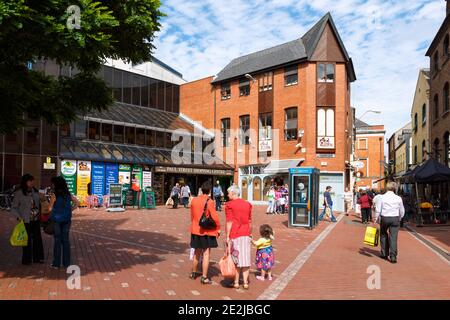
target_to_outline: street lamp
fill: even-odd
[[[256,79],[251,75],[247,73],[246,75],[245,73],[245,77],[248,79],[254,81],[252,82],[256,82]]]
[[[381,111],[377,110],[368,110],[362,114],[362,115],[358,117],[356,117],[360,120],[368,113],[382,114],[381,113]]]

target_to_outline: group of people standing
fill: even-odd
[[[277,186],[275,185],[271,186],[269,190],[266,195],[268,200],[268,205],[266,213],[269,214],[285,214],[288,209],[288,203],[289,189],[287,184],[285,185]]]
[[[31,174],[25,174],[21,179],[20,187],[14,192],[14,199],[11,208],[11,213],[16,217],[18,221],[23,220],[28,237],[28,241],[27,245],[23,247],[22,262],[23,265],[29,265],[33,263],[38,263],[43,264],[45,261],[43,243],[41,232],[41,227],[42,215],[41,204],[46,200],[44,195],[40,193],[35,187],[34,178]],[[79,203],[76,197],[72,196],[69,191],[64,177],[55,177],[51,179],[51,185],[50,200],[48,205],[49,221],[52,225],[52,231],[54,240],[53,253],[53,260],[51,267],[57,269],[61,267],[61,264],[66,268],[71,264],[69,234],[73,210],[78,207]]]
[[[192,199],[192,193],[190,189],[189,185],[182,183],[181,184],[177,182],[172,189],[170,194],[170,198],[168,198],[172,200],[172,208],[177,209],[180,199],[184,208],[188,208],[190,204],[190,199]],[[219,181],[215,181],[217,182],[213,188],[213,197],[215,204],[215,210],[220,212],[224,195]],[[203,193],[200,187],[198,194],[199,196]]]
[[[226,225],[225,226],[225,238],[226,254],[232,257],[234,263],[237,271],[231,287],[238,289],[240,286],[240,277],[242,274],[243,286],[244,289],[249,289],[249,278],[251,262],[251,249],[252,243],[256,248],[255,266],[262,272],[256,279],[264,282],[265,279],[272,280],[271,271],[274,265],[274,257],[272,243],[274,236],[273,229],[267,224],[260,226],[260,237],[257,241],[253,241],[252,236],[252,205],[247,201],[240,198],[240,191],[238,187],[234,185],[228,188],[228,200],[225,206]],[[190,246],[195,250],[193,258],[192,269],[190,276],[191,279],[196,279],[198,275],[197,269],[201,260],[202,265],[201,280],[201,284],[210,284],[211,280],[208,276],[211,249],[219,247],[217,240],[221,235],[221,227],[218,213],[211,197],[216,198],[210,182],[204,182],[201,188],[202,194],[192,200],[191,207],[191,222],[190,229],[191,237]],[[215,224],[215,228],[211,229],[205,229],[200,225],[200,221],[204,215],[212,218]]]

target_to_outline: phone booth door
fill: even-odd
[[[290,194],[290,210],[289,225],[296,227],[312,227],[310,202],[311,179],[311,175],[305,174],[292,174],[290,180],[291,191]]]

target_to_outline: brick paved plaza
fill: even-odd
[[[190,271],[189,250],[189,210],[182,208],[176,210],[160,207],[156,210],[128,210],[123,213],[108,213],[103,210],[80,209],[75,212],[71,231],[72,263],[81,267],[81,290],[67,290],[65,270],[54,270],[49,267],[52,255],[52,237],[43,234],[46,261],[44,265],[21,266],[20,262],[21,248],[11,248],[8,240],[15,221],[8,212],[0,211],[0,299],[190,299],[414,299],[450,299],[449,262],[448,258],[449,226],[441,226],[439,231],[433,231],[432,227],[419,228],[426,238],[444,251],[444,255],[439,255],[417,239],[406,228],[399,233],[399,264],[393,265],[377,257],[379,250],[362,245],[364,230],[357,217],[340,215],[337,224],[323,222],[314,230],[287,228],[287,216],[266,216],[264,207],[254,207],[255,234],[259,224],[268,223],[274,227],[276,239],[274,243],[276,262],[273,282],[258,282],[252,273],[249,291],[226,288],[219,273],[217,263],[223,252],[222,248],[213,250],[210,272],[213,281],[213,285],[201,285],[198,278],[195,282],[187,277]],[[381,268],[381,290],[367,290],[367,269],[372,264]],[[224,223],[224,213],[220,220]],[[223,246],[223,238],[218,242]]]

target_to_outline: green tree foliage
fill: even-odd
[[[105,110],[112,102],[111,93],[103,81],[96,76],[106,58],[119,59],[134,63],[151,60],[155,33],[160,30],[160,18],[164,15],[159,10],[160,0],[106,0],[102,1],[88,0],[0,0],[0,134],[13,131],[22,125],[22,117],[24,113],[34,117],[42,117],[51,124],[67,123],[75,119],[77,113],[82,113],[92,110]],[[48,76],[40,72],[29,70],[26,64],[42,59],[56,61],[59,65],[76,67],[79,73],[73,78]],[[76,11],[68,9],[74,5],[79,7],[79,17],[74,15]],[[79,28],[74,24],[79,20]]]

